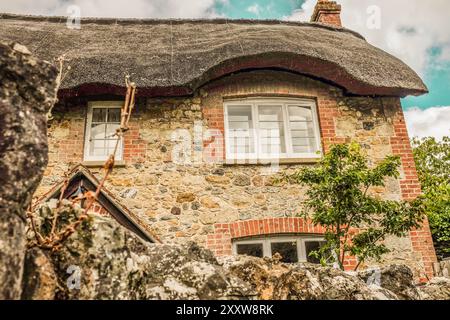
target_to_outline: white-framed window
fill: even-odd
[[[320,236],[305,235],[303,236],[271,236],[247,239],[238,239],[233,242],[233,253],[259,257],[272,257],[275,253],[279,253],[282,257],[282,262],[289,263],[305,262],[316,263],[320,263],[315,257],[309,256],[310,252],[318,250],[325,242],[325,239]]]
[[[105,101],[99,102],[89,102],[88,107],[86,126],[84,152],[84,161],[102,161],[107,159],[113,152],[117,141],[116,130],[120,127],[122,102],[116,101]],[[123,141],[120,139],[115,160],[122,160],[123,156]]]
[[[226,160],[255,160],[320,158],[321,146],[319,125],[315,101],[311,99],[273,98],[262,98],[250,99],[228,100],[224,102],[224,110],[226,145]]]

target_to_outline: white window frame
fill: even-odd
[[[90,148],[89,144],[91,137],[91,128],[93,116],[93,110],[100,108],[117,108],[121,109],[124,102],[118,101],[92,101],[88,103],[88,106],[85,131],[84,149],[84,153],[83,157],[84,161],[103,161],[108,159],[109,155],[101,156],[91,156],[89,153],[89,148]],[[124,149],[123,136],[119,144],[118,149],[116,153],[115,160],[123,160],[123,147]]]
[[[299,235],[300,236],[271,236],[259,237],[248,239],[235,239],[233,242],[232,251],[234,255],[237,255],[237,246],[241,244],[262,244],[263,248],[263,257],[272,257],[271,247],[271,243],[290,242],[296,242],[297,250],[298,262],[301,263],[307,262],[306,249],[305,242],[310,241],[317,241],[324,242],[325,238],[323,236],[319,236],[307,235],[303,236]]]
[[[283,117],[285,137],[286,153],[279,153],[279,159],[320,159],[322,156],[322,149],[318,116],[316,102],[312,99],[288,98],[247,98],[243,99],[231,99],[224,101],[224,120],[225,136],[226,160],[230,161],[243,160],[249,160],[253,161],[261,160],[265,161],[275,160],[270,155],[260,153],[259,122],[257,119],[258,115],[258,107],[266,105],[278,105],[282,106]],[[234,106],[251,106],[254,141],[254,153],[240,155],[230,154],[228,136],[229,131],[228,112],[228,108]],[[316,141],[317,151],[309,153],[294,153],[293,150],[290,123],[288,116],[288,106],[299,106],[311,108],[314,133],[314,137]]]

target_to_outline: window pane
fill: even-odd
[[[291,136],[294,137],[314,137],[315,135],[313,122],[292,122],[291,125]]]
[[[286,153],[286,148],[284,130],[282,127],[281,129],[267,130],[260,130],[260,146],[262,154],[277,156],[281,153]]]
[[[317,143],[315,137],[314,125],[312,115],[312,111],[310,107],[292,106],[288,106],[289,120],[289,125],[290,127],[292,148],[294,153],[315,153],[318,149]]]
[[[101,149],[105,148],[105,140],[101,139],[102,140],[91,140],[91,142],[92,148],[97,149]]]
[[[308,130],[308,126],[310,122],[304,121],[292,121],[291,120],[290,125],[291,130],[306,131]],[[304,136],[304,133],[303,134]]]
[[[307,262],[314,263],[320,263],[319,259],[316,258],[308,255],[312,252],[315,251],[317,251],[324,243],[324,241],[305,241],[305,246],[306,256]]]
[[[120,123],[121,109],[119,108],[109,108],[108,111],[108,121],[109,123],[114,122]]]
[[[237,244],[237,254],[248,255],[250,256],[261,257],[262,259],[263,255],[263,247],[262,243],[257,243],[259,244]]]
[[[107,154],[106,149],[94,149],[91,153],[92,156],[106,156]]]
[[[280,153],[284,153],[286,152],[284,127],[282,106],[259,106],[258,111],[258,117],[259,135],[260,139],[259,144],[260,144],[261,152],[265,154],[272,154],[276,155]]]
[[[112,154],[112,153],[114,150],[117,140],[115,139],[111,140],[107,140],[106,142],[106,146],[108,154],[108,155]],[[120,144],[117,146],[120,147]]]
[[[244,156],[250,153],[254,153],[254,143],[253,130],[252,113],[251,106],[231,106],[227,108],[228,112],[228,122],[229,132],[227,133],[228,137],[228,149],[230,153],[236,156]]]
[[[229,126],[230,130],[235,131],[243,131],[247,133],[248,133],[250,128],[251,128],[251,124],[250,124],[247,119],[244,123],[244,121],[234,121],[229,123]]]
[[[112,124],[108,123],[106,126],[106,138],[111,139],[116,137],[115,133],[116,135],[117,130],[120,126],[120,124]]]
[[[293,147],[293,151],[296,153],[312,153],[317,151],[316,144],[316,140],[313,138],[292,138]]]
[[[289,120],[292,121],[312,121],[312,114],[311,109],[310,107],[294,106],[289,106]]]
[[[105,155],[106,152],[105,147],[105,140],[91,140],[89,144],[89,151],[90,155],[98,156],[102,156]]]
[[[106,124],[92,124],[91,129],[91,134],[90,138],[93,139],[103,139],[105,138]]]
[[[294,263],[298,262],[297,243],[296,241],[293,241],[289,242],[277,242],[271,243],[271,249],[272,257],[275,253],[279,253],[282,257],[281,261],[287,263]]]
[[[93,108],[93,113],[92,122],[106,122],[106,115],[107,109],[103,108]]]

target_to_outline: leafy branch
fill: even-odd
[[[420,200],[408,202],[402,201],[383,200],[371,194],[373,187],[384,187],[387,178],[399,178],[400,157],[394,156],[389,156],[373,167],[369,167],[368,160],[358,144],[353,144],[334,145],[317,166],[304,168],[284,178],[291,182],[307,186],[305,206],[306,210],[304,215],[312,219],[313,224],[324,226],[326,243],[319,249],[311,253],[323,263],[333,263],[344,269],[347,256],[355,256],[358,260],[355,270],[365,261],[370,258],[378,259],[389,250],[382,241],[389,235],[401,237],[406,235],[411,229],[419,227],[423,219],[423,206]]]
[[[433,138],[425,138],[420,140],[416,138],[412,140],[413,152],[416,166],[424,195],[424,203],[437,253],[441,257],[446,257],[450,256],[450,137],[446,136],[440,142]]]

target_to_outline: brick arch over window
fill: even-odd
[[[314,234],[319,235],[325,233],[325,229],[320,226],[314,226],[309,219],[294,217],[285,217],[283,218],[269,218],[253,220],[238,221],[230,223],[219,223],[214,225],[214,233],[208,235],[207,242],[207,247],[214,252],[216,256],[221,256],[232,255],[232,241],[235,239],[268,235],[297,234]],[[345,260],[344,266],[346,270],[351,270],[356,266],[357,262],[356,257],[347,256]]]

